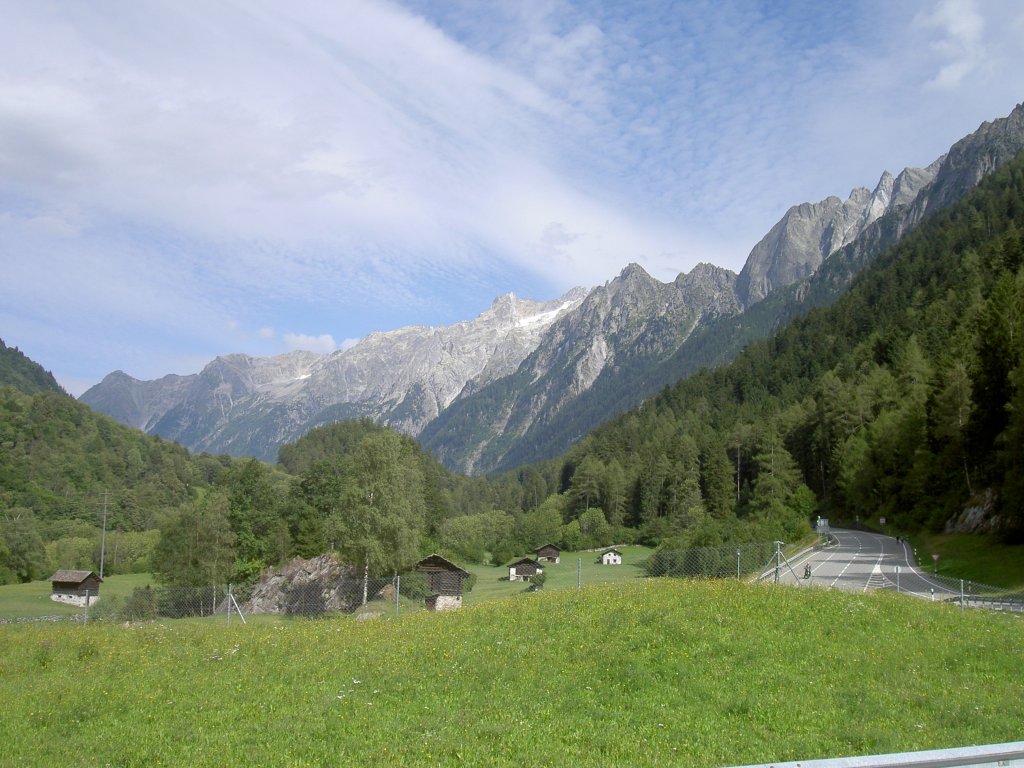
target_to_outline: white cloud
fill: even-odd
[[[1020,101],[1022,15],[1016,3],[893,3],[877,0],[827,7],[639,0],[628,4],[567,0],[480,3],[475,0],[375,0],[199,3],[39,1],[6,5],[0,36],[0,229],[0,322],[31,355],[33,338],[55,351],[47,363],[57,371],[62,355],[77,361],[65,378],[87,379],[84,365],[155,375],[231,350],[270,355],[287,347],[343,348],[359,335],[408,323],[444,324],[471,317],[500,292],[551,298],[574,284],[601,284],[634,260],[663,280],[706,260],[738,270],[750,247],[790,205],[873,183],[882,170],[929,162],[961,135]],[[347,340],[273,331],[325,327]]]
[[[332,352],[338,349],[338,345],[330,334],[322,334],[318,336],[290,333],[283,334],[283,339],[288,348],[292,350],[300,350],[324,353],[324,354]]]
[[[978,67],[985,54],[983,40],[985,21],[973,0],[943,0],[930,12],[918,16],[917,22],[927,29],[936,29],[941,36],[931,43],[931,47],[941,61],[939,71],[926,83],[926,87],[941,90],[949,90],[960,86],[964,79]]]

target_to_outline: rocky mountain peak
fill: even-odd
[[[509,318],[515,317],[518,311],[519,302],[515,294],[510,292],[495,298],[489,308],[488,312],[493,313],[494,317]]]
[[[101,384],[107,386],[133,382],[138,381],[122,370],[118,369],[109,373],[102,379]]]
[[[613,301],[630,296],[649,295],[657,290],[662,284],[650,275],[638,264],[630,262],[617,277],[605,284],[603,288],[597,289],[594,294],[603,292]]]
[[[844,202],[833,195],[817,203],[804,203],[790,208],[783,217],[752,250],[737,280],[737,292],[744,307],[748,307],[763,299],[775,289],[796,282],[813,274],[826,258],[857,238],[868,227],[892,209],[894,205],[904,205],[915,198],[919,191],[936,177],[938,164],[934,163],[925,169],[905,169],[897,178],[885,170],[873,190],[862,187],[854,188]]]
[[[618,277],[619,280],[626,282],[642,280],[651,280],[651,277],[642,266],[635,262],[631,262],[624,268]]]
[[[915,224],[928,213],[951,205],[989,173],[1014,157],[1024,143],[1024,104],[1018,104],[1007,117],[988,122],[983,122],[976,131],[955,143],[945,155],[932,165],[937,167],[932,185],[915,199],[913,205],[914,210],[909,223]]]

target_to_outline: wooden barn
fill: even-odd
[[[452,610],[461,607],[464,581],[471,574],[440,555],[433,554],[418,562],[415,567],[417,571],[425,574],[427,579],[427,586],[430,593],[425,599],[425,606],[430,610]]]
[[[52,588],[50,598],[55,601],[85,607],[97,601],[102,580],[95,572],[82,570],[59,570],[50,577]]]
[[[544,562],[558,564],[560,561],[560,548],[552,544],[548,543],[534,550],[538,562]]]
[[[622,565],[622,555],[617,549],[611,548],[602,553],[600,557],[600,563],[604,565]]]
[[[509,581],[525,581],[543,571],[543,567],[536,561],[528,557],[524,557],[508,565],[509,577]]]

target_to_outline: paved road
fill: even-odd
[[[893,537],[872,533],[841,529],[831,529],[836,544],[810,553],[792,562],[792,571],[784,562],[780,571],[779,581],[792,584],[799,582],[812,585],[856,591],[884,588],[896,589],[898,584],[900,591],[931,599],[934,589],[934,598],[938,600],[960,595],[930,577],[927,568],[919,569],[916,565],[912,550],[906,542],[899,542]],[[803,579],[806,565],[810,566],[810,579]]]

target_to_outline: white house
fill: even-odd
[[[616,549],[612,548],[602,553],[600,560],[601,564],[606,565],[621,565],[622,561],[622,554]]]

